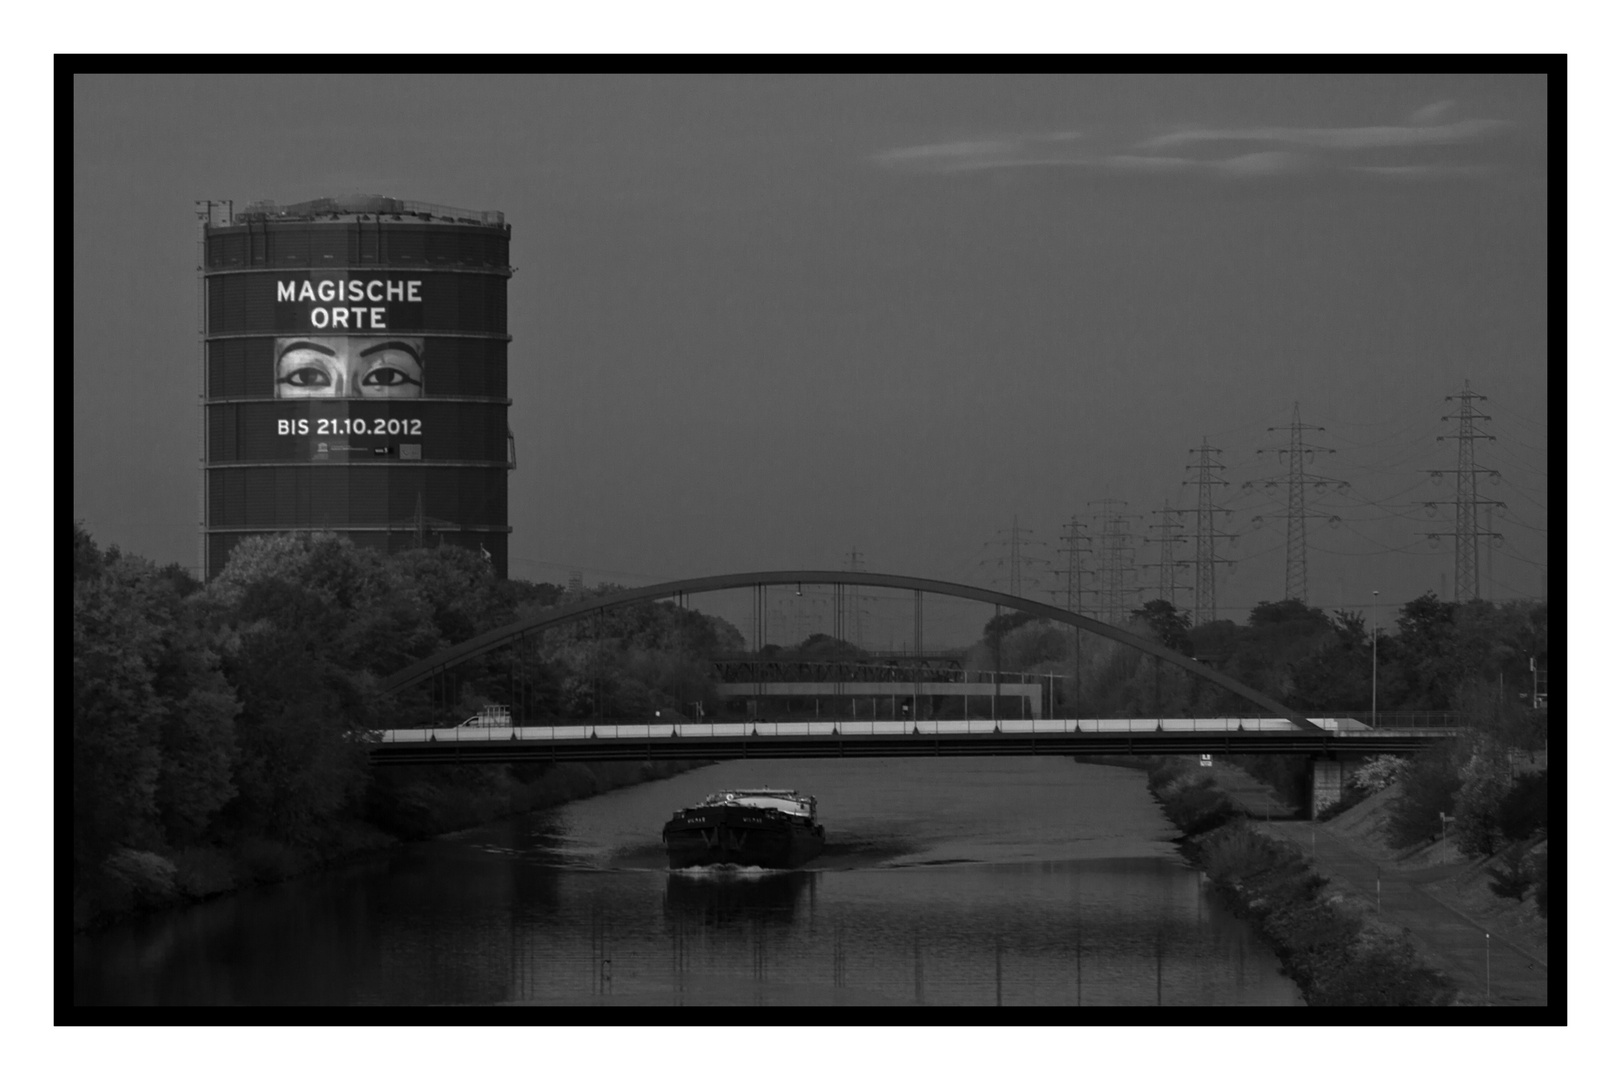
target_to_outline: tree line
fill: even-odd
[[[1330,817],[1397,783],[1384,837],[1397,850],[1436,840],[1446,830],[1464,855],[1495,859],[1489,870],[1498,895],[1533,899],[1546,916],[1550,880],[1543,845],[1550,826],[1546,769],[1549,709],[1539,706],[1549,664],[1548,608],[1544,601],[1444,602],[1430,591],[1403,604],[1390,627],[1377,632],[1377,712],[1445,713],[1468,733],[1408,758],[1383,757],[1354,771],[1343,799],[1323,812]],[[1187,613],[1160,599],[1133,611],[1130,628],[1309,715],[1369,716],[1374,710],[1374,633],[1360,613],[1323,610],[1287,599],[1257,603],[1243,625],[1224,620],[1193,627]],[[1242,715],[1255,711],[1252,703],[1125,646],[1082,635],[1079,662],[1072,631],[1018,612],[991,619],[970,656],[977,666],[1000,656],[1003,670],[1064,676],[1057,706],[1061,715],[1134,716]],[[1303,755],[1236,755],[1234,761],[1302,808],[1310,803],[1311,764]]]
[[[420,812],[431,792],[490,785],[489,770],[418,767],[372,775],[367,750],[370,732],[381,728],[454,723],[488,703],[515,704],[515,718],[647,715],[653,708],[717,702],[707,671],[710,651],[741,648],[742,636],[726,622],[666,603],[638,604],[555,629],[461,665],[453,685],[422,684],[383,698],[376,689],[384,677],[439,650],[552,607],[564,598],[560,586],[499,579],[476,553],[452,546],[425,547],[386,556],[329,533],[245,538],[216,578],[204,585],[182,569],[98,545],[76,522],[72,550],[72,875],[77,925],[166,896],[203,895],[249,880],[276,878],[340,852],[431,828],[434,815]],[[535,781],[537,767],[505,769],[522,782]]]

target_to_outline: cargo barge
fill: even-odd
[[[712,794],[696,806],[677,811],[662,831],[671,870],[703,866],[733,865],[788,870],[802,865],[821,853],[825,830],[816,820],[816,799],[790,789],[732,789]]]

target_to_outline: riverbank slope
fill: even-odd
[[[1356,913],[1365,923],[1406,939],[1424,965],[1447,977],[1457,987],[1456,1005],[1548,1005],[1548,921],[1537,914],[1535,902],[1498,896],[1490,889],[1501,859],[1471,858],[1460,853],[1450,837],[1403,850],[1392,849],[1385,841],[1385,827],[1400,787],[1387,788],[1325,822],[1309,822],[1292,807],[1279,815],[1275,793],[1257,789],[1260,782],[1221,761],[1201,771],[1247,815],[1249,828],[1290,847],[1324,882],[1324,900]]]
[[[1172,822],[1183,832],[1185,848],[1232,910],[1254,926],[1282,960],[1283,972],[1299,986],[1308,1006],[1447,1005],[1458,997],[1455,983],[1422,959],[1408,933],[1370,915],[1338,889],[1296,847],[1254,825],[1243,808],[1219,786],[1213,768],[1200,767],[1191,758],[1163,758],[1148,774],[1149,787]]]

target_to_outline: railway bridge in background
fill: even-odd
[[[1005,720],[845,719],[793,723],[752,721],[735,724],[525,724],[514,728],[389,730],[377,733],[370,752],[376,764],[636,759],[719,760],[752,757],[838,757],[1051,754],[1309,753],[1317,760],[1317,788],[1338,798],[1346,761],[1375,753],[1409,753],[1458,732],[1450,727],[1379,729],[1345,718],[1311,718],[1158,642],[1116,626],[1039,601],[968,585],[888,574],[814,570],[741,573],[680,580],[618,592],[565,605],[488,632],[400,670],[384,681],[380,689],[387,694],[436,678],[457,665],[553,627],[642,602],[739,589],[755,590],[756,640],[765,613],[765,590],[772,586],[830,585],[903,590],[956,597],[1022,612],[1123,644],[1226,690],[1265,710],[1264,718],[1062,720],[1026,715]],[[999,672],[985,689],[995,702],[1004,693]]]

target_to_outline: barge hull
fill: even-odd
[[[690,817],[686,820],[666,826],[664,834],[670,869],[680,869],[698,866],[730,864],[775,869],[792,869],[816,857],[823,847],[821,828],[794,823],[762,821],[757,813],[744,813],[740,807]]]

